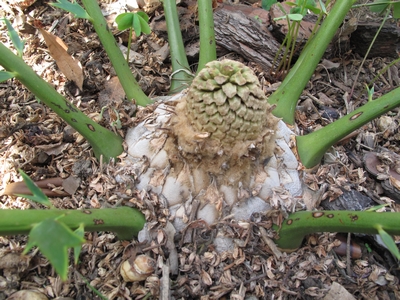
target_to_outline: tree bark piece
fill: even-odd
[[[400,42],[400,28],[394,22],[388,21],[383,27],[376,40],[369,54],[368,58],[375,57],[390,57],[397,58],[399,54]],[[351,36],[351,45],[355,48],[355,52],[363,56],[364,56],[378,29],[381,23],[365,22],[359,22],[356,30]]]
[[[256,19],[252,19],[248,17],[241,11],[232,11],[225,9],[220,9],[215,11],[214,18],[216,41],[217,44],[229,50],[239,54],[248,60],[256,63],[266,72],[270,70],[276,54],[280,46],[280,44],[274,39],[269,31],[265,27],[258,23]]]

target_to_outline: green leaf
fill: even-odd
[[[84,243],[84,239],[80,237],[60,221],[52,219],[48,219],[34,225],[30,233],[28,243],[23,253],[26,254],[32,247],[37,246],[42,253],[49,261],[64,282],[67,279],[68,271],[68,248],[76,247]]]
[[[149,18],[147,14],[143,12],[138,12],[136,13],[123,13],[117,16],[115,20],[118,26],[119,31],[120,30],[124,30],[129,28],[133,28],[137,37],[139,37],[140,36],[142,32],[148,35],[151,31],[150,27],[148,23]]]
[[[133,14],[131,13],[122,13],[116,17],[115,22],[117,23],[119,31],[120,30],[125,30],[132,27],[133,25]]]
[[[8,34],[14,46],[18,53],[18,57],[22,57],[23,53],[24,45],[25,42],[21,40],[18,34],[15,30],[7,18],[3,18],[3,20],[6,24]]]
[[[286,14],[285,16],[277,17],[272,20],[276,21],[282,20],[286,19]]]
[[[293,21],[301,21],[303,19],[303,15],[301,14],[288,14],[289,19]]]
[[[373,212],[378,210],[384,207],[389,206],[389,204],[383,204],[375,206],[374,206],[366,210],[366,211],[370,211]]]
[[[151,32],[150,25],[149,27],[148,21],[148,17],[147,20],[144,18],[142,18],[139,14],[139,19],[141,26],[141,31],[145,34],[150,34]]]
[[[309,10],[318,15],[322,11],[316,6],[316,2],[313,0],[307,0],[305,4],[303,2],[300,6],[297,0],[296,3],[290,2],[284,2],[289,6],[293,6],[293,8],[291,8],[290,13],[295,14],[302,14],[304,17],[307,13],[307,10]]]
[[[74,261],[75,265],[77,265],[79,260],[79,256],[81,252],[82,246],[83,245],[78,245],[73,248],[74,250]],[[84,224],[80,224],[79,228],[77,228],[74,232],[76,235],[77,236],[83,239],[84,235]]]
[[[136,13],[138,14],[137,15],[141,17],[147,24],[149,20],[149,16],[144,12],[140,11]]]
[[[325,5],[322,1],[323,0],[319,0],[319,2],[321,9],[324,14],[327,14],[326,6]]]
[[[393,6],[393,16],[395,19],[399,19],[400,17],[400,2],[396,2],[398,3],[394,3]]]
[[[19,172],[23,179],[26,185],[33,195],[30,195],[16,194],[17,196],[29,199],[48,207],[53,207],[53,205],[49,200],[48,198],[37,185],[33,182],[29,176],[20,169],[19,168]]]
[[[316,3],[315,0],[307,0],[306,2],[306,6],[304,6],[308,8],[309,7],[316,7]]]
[[[136,14],[134,14],[133,17],[133,28],[137,37],[139,37],[141,34],[141,26],[139,18],[141,18]]]
[[[386,3],[389,1],[385,0],[376,0],[372,3],[375,5],[370,6],[370,10],[373,12],[379,13],[379,14],[386,10],[388,8],[390,4]],[[383,4],[378,4],[381,3]]]
[[[302,10],[302,8],[297,6],[292,8],[291,8],[289,12],[289,14],[301,14],[303,17],[306,13],[307,15],[307,10],[305,9]],[[302,12],[303,10],[303,14]]]
[[[306,5],[305,8],[313,12],[314,14],[319,15],[321,12],[321,10],[317,7],[314,5],[315,6]]]
[[[400,253],[398,248],[392,237],[384,230],[383,229],[381,225],[378,225],[377,228],[379,234],[382,239],[382,240],[390,252],[399,260],[400,260]]]
[[[0,82],[2,82],[12,78],[15,76],[14,73],[5,71],[0,71]]]
[[[272,5],[278,2],[276,1],[278,0],[262,0],[262,8],[265,10],[269,11]]]
[[[52,6],[63,9],[71,13],[76,17],[90,20],[91,22],[93,21],[91,17],[89,15],[84,8],[75,2],[70,2],[66,0],[57,0],[57,3],[50,3]]]

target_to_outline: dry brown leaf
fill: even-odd
[[[71,176],[64,180],[63,179],[62,185],[64,189],[68,194],[73,195],[76,191],[80,185],[81,181],[79,178],[72,176]]]
[[[56,156],[61,154],[68,146],[68,144],[67,143],[59,142],[58,143],[43,145],[37,145],[36,148],[39,149],[43,150],[47,155],[54,155]]]
[[[104,85],[104,89],[100,92],[99,97],[99,101],[102,101],[99,103],[110,104],[116,104],[118,105],[122,103],[125,97],[125,93],[123,88],[117,76],[114,76],[116,77],[112,77],[109,81],[106,81]]]
[[[59,177],[55,178],[50,178],[43,180],[39,181],[35,181],[35,184],[41,189],[43,193],[49,197],[67,196],[69,194],[64,191],[50,189],[52,185],[58,187],[62,185],[63,179]],[[7,184],[7,185],[3,192],[3,195],[14,195],[19,194],[28,195],[32,195],[32,192],[29,190],[24,181],[16,182]]]
[[[322,299],[325,300],[338,299],[347,300],[351,300],[355,299],[343,286],[336,282],[333,282],[331,286],[331,288],[327,295]]]
[[[60,38],[48,32],[43,29],[39,28],[40,31],[44,38],[45,42],[49,49],[50,54],[54,59],[57,65],[61,71],[69,80],[74,81],[80,90],[82,90],[83,84],[83,74],[81,64],[70,55],[67,52],[68,47],[65,44]]]

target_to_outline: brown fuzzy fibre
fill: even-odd
[[[207,178],[210,176],[220,184],[236,186],[238,182],[242,182],[246,186],[249,182],[251,176],[256,168],[262,166],[264,160],[272,156],[275,148],[275,132],[278,121],[279,120],[270,113],[270,109],[266,112],[265,123],[260,135],[257,139],[244,141],[238,141],[230,145],[224,144],[216,139],[212,139],[207,132],[198,132],[192,125],[187,117],[186,108],[186,99],[185,97],[180,100],[175,111],[176,115],[171,118],[171,127],[170,135],[165,148],[168,153],[175,172],[179,172],[185,167],[204,174],[200,178]],[[196,184],[196,190],[200,190],[204,188],[203,184],[209,184],[210,182]]]

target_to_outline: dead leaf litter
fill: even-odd
[[[34,180],[45,182],[43,188],[56,195],[50,199],[57,208],[76,209],[110,207],[121,205],[137,207],[145,214],[150,234],[146,242],[119,241],[110,233],[87,233],[78,266],[71,265],[68,282],[63,283],[37,249],[21,256],[27,241],[27,236],[0,237],[0,298],[5,299],[18,290],[31,290],[50,299],[59,297],[99,299],[87,284],[109,299],[311,299],[335,299],[340,295],[349,299],[400,299],[398,262],[371,238],[353,235],[352,241],[361,247],[362,255],[354,258],[337,255],[334,249],[343,242],[332,233],[315,234],[307,237],[303,247],[292,253],[283,253],[273,247],[271,225],[282,220],[281,212],[257,213],[244,223],[227,218],[212,226],[188,216],[186,229],[177,236],[171,223],[171,216],[162,199],[151,193],[134,189],[134,177],[122,184],[114,178],[124,176],[115,164],[105,165],[97,162],[87,142],[15,80],[0,83],[0,135],[1,139],[0,178],[2,184],[1,209],[24,209],[35,208],[34,204],[21,198],[9,195],[13,183],[21,181],[16,169],[21,168]],[[75,18],[40,1],[21,2],[9,1],[0,4],[4,10],[1,16],[9,18],[26,41],[24,59],[36,72],[94,120],[122,135],[155,108],[151,106],[138,111],[135,105],[125,100],[114,71],[89,23]],[[375,204],[388,204],[391,211],[400,211],[400,200],[389,190],[399,191],[398,178],[390,172],[399,174],[396,156],[400,153],[399,110],[397,109],[364,126],[352,136],[344,140],[325,155],[324,164],[306,173],[304,180],[312,192],[305,203],[308,209],[319,208],[323,201],[333,202],[340,197],[359,197],[354,191],[366,196]],[[367,60],[357,81],[354,97],[348,99],[361,59],[351,51],[340,55],[333,51],[314,75],[300,99],[296,116],[299,132],[305,134],[328,124],[358,107],[368,99],[362,84],[371,80],[393,59],[376,57]],[[164,32],[155,30],[151,35],[135,39],[131,67],[145,93],[152,96],[166,95],[169,88],[170,65]],[[68,45],[68,55],[83,66],[83,85],[66,74],[33,26],[32,19],[39,20],[44,29]],[[143,254],[151,260],[152,272],[144,281],[125,282],[120,274],[124,261],[131,261]],[[375,82],[375,97],[386,93],[398,85],[398,65],[391,68]],[[193,6],[180,7],[184,20],[186,41],[192,39],[189,34],[197,31]],[[144,1],[151,13],[154,28],[162,28],[162,9],[150,1]],[[246,63],[256,71],[266,91],[272,92],[275,86],[265,72],[254,63]],[[221,231],[234,242],[230,251],[219,251],[218,235]],[[4,23],[0,23],[1,41],[11,48]],[[120,44],[126,45],[124,34],[115,30],[114,34]],[[244,61],[239,55],[230,52],[226,57]],[[364,155],[374,155],[373,165]],[[103,8],[110,8],[112,4],[102,3]],[[119,118],[122,126],[114,126]]]

